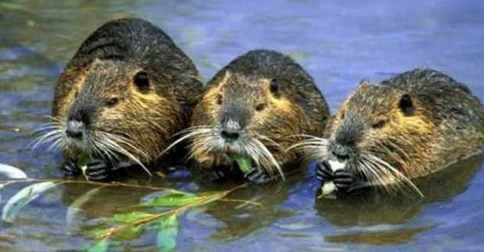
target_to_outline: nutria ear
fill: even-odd
[[[150,82],[149,77],[147,72],[143,71],[140,71],[135,74],[133,81],[134,83],[140,91],[144,92],[148,91],[150,86]]]
[[[412,116],[414,112],[414,109],[413,102],[409,94],[405,94],[400,98],[399,107],[400,109],[405,116]]]
[[[358,87],[361,86],[368,86],[373,84],[369,81],[370,80],[364,79],[360,81],[358,85]]]

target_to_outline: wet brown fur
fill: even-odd
[[[288,57],[273,51],[261,50],[255,50],[241,56],[217,73],[215,77],[208,83],[207,88],[200,102],[194,110],[191,120],[191,127],[208,126],[214,129],[219,128],[221,111],[225,108],[217,103],[217,97],[222,96],[224,101],[232,101],[246,109],[249,117],[245,131],[248,136],[260,140],[268,149],[280,165],[295,159],[297,154],[294,150],[286,151],[290,146],[301,140],[301,134],[311,134],[320,136],[329,116],[329,111],[324,99],[316,87],[311,77],[298,65]],[[196,136],[190,143],[190,157],[204,169],[211,169],[221,165],[231,164],[231,160],[226,154],[203,148],[207,140]],[[277,96],[270,91],[270,82],[274,77],[280,85],[280,91]],[[270,164],[262,164],[263,168],[272,173],[274,169]],[[256,107],[262,103],[264,107],[263,111],[257,111]]]
[[[366,81],[362,82],[357,88],[346,100],[330,121],[325,133],[325,138],[334,141],[338,134],[346,134],[351,131],[357,135],[354,146],[358,153],[371,153],[390,164],[408,178],[415,178],[429,174],[445,167],[451,163],[472,153],[484,146],[484,111],[478,99],[463,85],[438,71],[426,69],[417,69],[402,74],[378,84],[372,84]],[[412,115],[404,115],[399,106],[399,101],[404,94],[408,94],[412,99],[414,109]],[[381,181],[389,184],[400,181],[394,176],[383,176]],[[373,128],[372,125],[377,125],[381,121],[385,122],[383,126]]]
[[[161,153],[174,133],[186,127],[192,107],[203,87],[199,79],[197,70],[190,60],[173,42],[169,37],[156,27],[146,21],[138,19],[121,19],[106,23],[87,38],[61,75],[56,85],[54,98],[53,115],[58,123],[65,123],[69,114],[76,108],[90,109],[89,116],[92,123],[89,128],[93,138],[101,132],[122,136],[131,143],[119,142],[117,143],[144,163],[152,161]],[[133,83],[133,77],[140,71],[147,71],[150,82],[149,90],[139,90]],[[68,146],[61,145],[65,156],[75,160],[81,150]],[[106,106],[107,102],[113,98],[118,99],[118,104],[113,107]]]

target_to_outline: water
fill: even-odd
[[[292,55],[315,79],[334,111],[362,78],[378,80],[418,66],[427,66],[441,70],[468,85],[477,96],[484,101],[484,15],[484,3],[476,0],[393,1],[321,1],[311,0],[275,1],[129,1],[74,1],[21,0],[0,2],[0,162],[20,167],[33,178],[54,178],[62,176],[56,168],[62,159],[59,153],[28,149],[32,129],[47,121],[45,117],[50,111],[54,84],[62,68],[88,34],[104,22],[115,18],[136,16],[148,19],[163,28],[195,62],[205,80],[236,56],[255,48],[270,48]],[[484,171],[480,169],[483,157],[477,156],[427,180],[420,181],[419,186],[426,195],[425,200],[377,195],[356,195],[345,200],[315,202],[314,194],[317,184],[313,179],[314,167],[310,166],[305,173],[292,176],[287,182],[258,189],[241,189],[230,197],[261,202],[265,207],[240,207],[238,203],[218,202],[199,211],[183,214],[178,242],[180,251],[231,251],[243,248],[249,251],[303,251],[405,250],[460,251],[483,250],[484,196]],[[60,187],[36,200],[23,210],[14,224],[0,226],[0,247],[2,251],[42,251],[82,249],[93,241],[77,233],[67,234],[65,220],[67,207],[74,199],[93,187],[82,185]],[[103,190],[84,206],[83,218],[78,224],[114,213],[127,204],[134,204],[150,191],[113,188]],[[172,175],[168,181],[156,179],[150,183],[198,191],[211,189],[192,182],[189,172],[182,171]],[[139,239],[116,250],[155,251],[154,232],[148,232]],[[13,185],[2,190],[3,202],[21,188]]]

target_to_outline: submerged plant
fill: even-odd
[[[28,203],[38,198],[41,194],[62,184],[89,184],[98,186],[75,200],[68,208],[66,216],[66,225],[70,227],[83,204],[101,189],[105,187],[125,187],[151,190],[157,192],[157,196],[128,207],[128,211],[100,219],[96,225],[89,228],[85,234],[97,240],[88,250],[95,252],[107,251],[109,247],[113,243],[132,240],[139,237],[147,230],[156,229],[156,245],[160,251],[170,251],[176,248],[180,226],[179,222],[180,216],[188,210],[195,209],[216,201],[238,201],[226,198],[229,194],[247,185],[243,184],[227,190],[196,193],[185,192],[170,188],[146,186],[120,183],[106,183],[89,181],[49,179],[37,179],[29,178],[23,171],[11,166],[0,165],[0,173],[10,178],[0,183],[0,190],[9,184],[20,183],[31,183],[19,191],[7,201],[2,211],[2,220],[8,222],[14,222],[17,215]],[[261,205],[255,202],[244,201],[245,203]]]

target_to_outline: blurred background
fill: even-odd
[[[57,168],[62,160],[59,153],[30,149],[32,130],[48,120],[45,115],[50,114],[54,85],[62,69],[74,54],[82,41],[93,31],[108,20],[124,17],[138,17],[146,19],[161,27],[195,62],[205,82],[232,59],[248,50],[258,48],[275,49],[292,56],[312,75],[334,112],[361,79],[379,80],[416,67],[428,67],[438,69],[464,83],[483,101],[484,94],[484,2],[476,0],[384,1],[291,0],[245,1],[206,0],[202,1],[101,1],[1,0],[0,5],[0,162],[22,168],[30,177],[43,178],[61,177]],[[240,197],[259,201],[267,206],[263,209],[239,209],[235,206],[220,203],[202,212],[185,216],[179,240],[179,251],[228,251],[239,249],[258,251],[289,251],[398,250],[468,251],[482,249],[484,233],[481,226],[484,221],[484,174],[480,168],[482,157],[478,156],[461,164],[438,180],[422,182],[423,190],[429,189],[425,200],[383,199],[379,197],[315,203],[314,192],[317,185],[312,176],[314,167],[309,167],[308,172],[292,179],[284,186],[276,185],[262,189],[251,189],[240,193]],[[54,192],[36,201],[21,213],[20,221],[12,226],[0,225],[0,248],[4,251],[22,251],[73,250],[91,242],[81,235],[68,235],[63,228],[66,207],[73,198],[68,190],[80,193],[87,189],[81,188],[66,188],[64,193]],[[97,218],[116,209],[116,202],[122,203],[127,199],[137,201],[141,193],[111,191],[104,192],[86,211],[86,218]],[[150,251],[154,250],[153,237],[148,234],[120,249]],[[197,191],[198,186],[188,179],[170,184]],[[4,200],[18,189],[14,187],[2,190]]]

